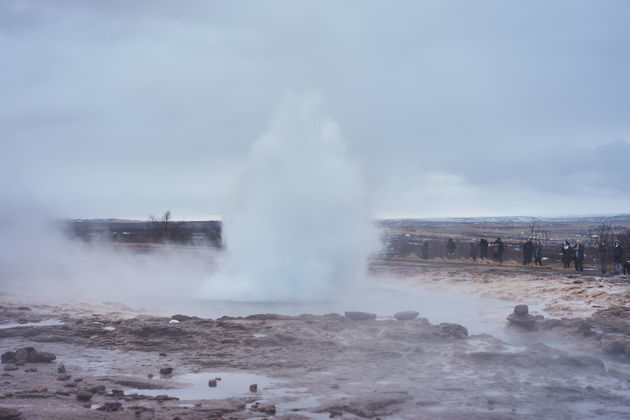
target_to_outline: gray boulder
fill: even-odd
[[[419,316],[419,312],[415,311],[402,311],[394,314],[394,318],[400,321],[407,320],[415,319]]]
[[[376,319],[376,314],[371,313],[354,311],[355,312],[345,312],[345,317],[346,317],[352,320],[357,321],[372,320]]]

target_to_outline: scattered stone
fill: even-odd
[[[51,362],[56,359],[56,355],[52,353],[48,352],[34,350],[30,352],[29,352],[28,356],[27,361],[33,363],[46,363]]]
[[[374,417],[374,413],[371,410],[364,408],[358,411],[357,415],[368,418]]]
[[[57,369],[58,373],[65,373],[66,371],[65,365],[62,363],[60,363]]]
[[[521,304],[514,306],[514,314],[518,316],[523,316],[528,314],[528,305]]]
[[[249,387],[249,391],[254,393],[257,392],[257,384],[251,384]]]
[[[25,372],[38,372],[38,369],[34,367],[30,367],[30,368],[25,369]]]
[[[20,369],[15,365],[12,365],[12,364],[10,365],[6,365],[4,368],[5,371],[16,371]]]
[[[162,357],[167,356],[167,353],[163,352],[160,352],[159,355],[160,356]]]
[[[15,351],[15,362],[18,364],[22,365],[27,361],[29,350],[26,348],[20,348]],[[28,349],[34,349],[32,347]]]
[[[0,407],[0,419],[3,420],[12,420],[17,419],[15,420],[22,418],[22,412],[16,409],[3,407]]]
[[[158,395],[153,398],[153,399],[160,402],[162,401],[175,400],[179,400],[179,398],[166,395]]]
[[[64,387],[73,388],[74,388],[78,385],[74,382],[68,382],[63,385]]]
[[[81,391],[77,393],[76,398],[77,400],[82,401],[87,401],[91,400],[92,396],[92,393],[85,391]]]
[[[111,392],[112,395],[117,396],[122,396],[124,395],[124,391],[119,389],[112,389]]]
[[[411,320],[416,318],[419,316],[419,312],[415,311],[402,311],[394,314],[394,318],[400,321],[407,320]]]
[[[448,338],[463,339],[468,338],[468,333],[467,329],[463,326],[458,324],[450,323],[440,323],[437,327],[440,331],[440,335]]]
[[[146,376],[150,379],[151,379],[155,376],[151,373],[150,373]]]
[[[528,305],[516,305],[513,313],[508,316],[507,319],[512,327],[513,326],[528,330],[532,330],[536,328],[536,318],[528,313]]]
[[[71,375],[66,373],[64,373],[59,375],[58,374],[57,380],[62,381],[66,381],[70,379],[71,379]]]
[[[271,404],[265,405],[259,405],[257,402],[252,408],[253,411],[260,412],[269,415],[275,415],[276,413],[276,409],[275,405]]]
[[[335,384],[331,385],[331,388],[337,390],[335,389],[340,389],[340,386],[338,384]]]
[[[119,402],[106,402],[100,407],[96,410],[103,411],[111,412],[115,411],[119,411],[123,409],[122,404]]]
[[[172,374],[173,370],[173,368],[171,367],[167,367],[165,368],[161,368],[160,370],[160,374],[163,375],[168,375]]]
[[[1,356],[1,361],[2,363],[15,362],[15,352],[11,351],[10,351],[3,353]]]
[[[36,363],[46,363],[56,359],[56,356],[52,353],[40,351],[35,350],[33,347],[26,347],[24,348],[19,348],[14,352],[11,351],[3,353],[1,357],[2,363],[13,362],[19,365],[22,365],[27,362]]]
[[[94,394],[97,393],[105,392],[106,389],[104,385],[96,385],[89,387],[87,390],[92,393]]]
[[[216,387],[217,385],[217,380],[215,379],[210,379],[208,383],[208,386],[211,387]]]
[[[32,392],[35,392],[39,393],[44,392],[48,390],[47,387],[39,385],[32,388]]]
[[[354,321],[357,321],[372,320],[376,319],[376,314],[364,312],[359,312],[355,311],[353,312],[345,312],[345,317],[346,317]]]

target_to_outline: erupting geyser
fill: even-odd
[[[220,274],[211,280],[206,289],[209,298],[248,300],[325,299],[364,276],[368,256],[375,249],[376,235],[366,203],[366,196],[359,167],[348,158],[344,142],[337,125],[322,112],[322,100],[316,95],[300,96],[290,92],[285,97],[272,119],[267,130],[253,145],[243,176],[238,203],[232,214],[224,222],[228,254],[228,261]]]

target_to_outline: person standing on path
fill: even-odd
[[[534,246],[532,240],[532,238],[528,238],[528,239],[523,245],[523,265],[527,265],[531,263],[534,250]]]
[[[449,238],[447,244],[446,248],[447,250],[447,255],[449,259],[452,259],[454,256],[456,248],[456,245],[452,238]]]
[[[613,256],[617,274],[621,274],[621,268],[623,260],[624,250],[619,240],[615,240],[614,245],[613,252]]]
[[[564,267],[562,268],[570,268],[570,264],[573,258],[573,249],[570,245],[568,241],[564,241],[562,248],[562,260]]]
[[[500,264],[504,263],[503,262],[503,258],[504,250],[505,246],[501,238],[496,238],[498,239],[493,242],[493,253],[495,253],[496,257]]]
[[[583,267],[584,257],[584,245],[580,243],[582,242],[578,239],[574,247],[574,258],[575,270],[578,271],[582,272],[584,271]]]
[[[543,247],[540,241],[538,240],[537,240],[535,245],[534,252],[534,257],[535,265],[542,266],[543,251]]]
[[[608,251],[606,243],[603,241],[601,241],[598,249],[599,251],[601,274],[606,274],[607,266]]]
[[[480,259],[486,259],[488,251],[489,243],[485,238],[482,238],[479,242]]]
[[[470,243],[470,256],[473,261],[476,261],[477,253],[477,248],[478,248],[475,240],[473,238]]]

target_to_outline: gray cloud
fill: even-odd
[[[624,1],[592,2],[381,2],[155,2],[7,1],[0,4],[0,92],[0,130],[3,153],[0,157],[0,195],[25,195],[48,204],[62,215],[76,217],[141,217],[168,207],[181,216],[220,214],[229,206],[231,184],[287,88],[318,91],[326,100],[326,111],[338,122],[351,154],[363,167],[377,215],[444,215],[442,208],[456,209],[461,215],[524,212],[534,214],[573,212],[578,203],[561,197],[583,195],[582,211],[622,212],[630,203],[622,194],[628,171],[622,161],[630,143],[630,84],[626,83],[630,68],[630,4]],[[520,190],[539,200],[525,199]]]

